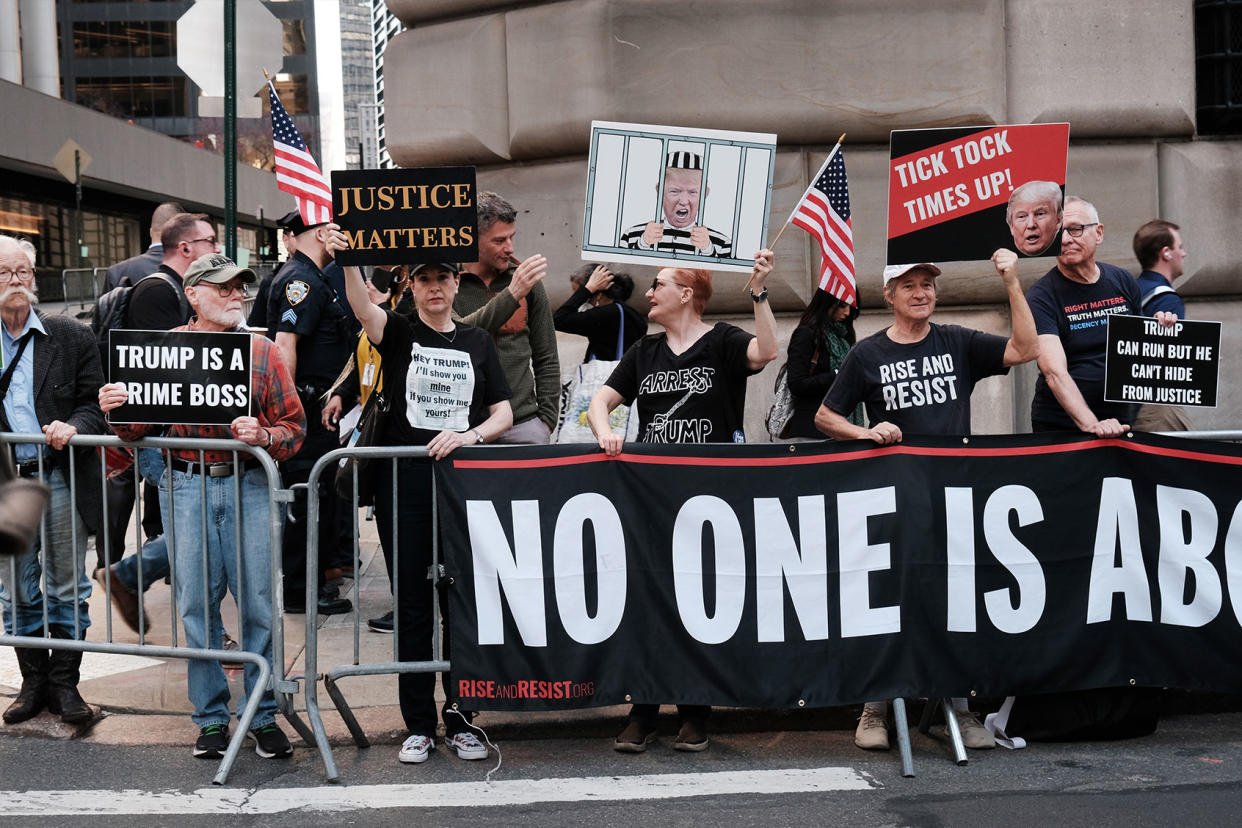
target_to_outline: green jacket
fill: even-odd
[[[463,271],[454,307],[455,314],[462,322],[482,328],[492,334],[497,346],[501,365],[512,392],[511,403],[515,425],[537,416],[552,430],[557,424],[560,399],[560,372],[557,345],[551,309],[543,286],[537,283],[520,303],[507,290],[515,270],[511,267],[487,285],[476,275]]]

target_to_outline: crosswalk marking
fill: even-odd
[[[742,795],[762,795],[843,791],[865,791],[881,787],[871,777],[848,766],[723,772],[508,780],[504,781],[244,789],[213,787],[191,791],[91,790],[0,791],[5,816],[154,815],[237,815],[270,814],[298,811],[333,812],[381,808],[419,808],[494,807],[556,802],[603,802]]]

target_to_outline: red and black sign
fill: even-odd
[[[1064,193],[1069,123],[892,131],[890,139],[887,264],[928,262],[987,260],[1001,247],[1011,249],[1024,256],[1052,256],[1060,253],[1059,215],[1043,216],[1049,197],[1049,182]],[[1017,209],[1007,218],[1011,196]]]
[[[1108,441],[1081,434],[911,439],[889,448],[858,442],[797,445],[628,446],[617,460],[589,447],[480,447],[434,464],[451,616],[453,693],[474,709],[560,709],[634,702],[766,707],[830,706],[902,696],[998,696],[1127,685],[1242,691],[1242,660],[1235,657],[1242,621],[1242,518],[1237,481],[1242,455],[1240,446],[1144,435]]]

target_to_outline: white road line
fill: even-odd
[[[0,791],[3,816],[152,815],[232,815],[271,814],[295,811],[334,812],[380,808],[496,807],[554,802],[589,802],[649,800],[751,794],[763,795],[836,791],[864,791],[880,787],[870,777],[852,768],[829,767],[809,769],[787,769],[701,773],[509,780],[490,783],[474,782],[255,789],[245,790],[211,787],[188,792],[125,790]]]

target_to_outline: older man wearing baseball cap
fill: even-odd
[[[221,649],[222,639],[220,604],[226,584],[239,608],[241,648],[272,661],[272,601],[269,480],[256,460],[224,451],[172,450],[169,470],[160,486],[161,507],[173,522],[177,598],[188,647]],[[235,418],[229,426],[172,424],[164,435],[173,438],[235,439],[265,449],[276,461],[296,454],[305,436],[305,416],[293,380],[274,343],[259,334],[251,334],[251,413]],[[214,252],[199,258],[188,268],[182,285],[195,317],[176,331],[219,332],[244,331],[246,285],[255,281],[255,273]],[[188,696],[194,707],[193,721],[201,729],[192,755],[202,758],[221,758],[227,746],[230,719],[228,683],[220,662],[193,659],[187,665]],[[264,694],[249,728],[259,757],[286,757],[293,749],[275,721],[277,706],[271,691],[256,685],[260,668],[247,661],[238,712],[244,709],[247,697],[256,692]],[[126,385],[110,382],[99,389],[99,405],[106,414],[128,401]],[[161,432],[163,425],[111,425],[122,439],[133,440]],[[241,520],[241,549],[236,549],[236,524]],[[203,507],[212,517],[204,522]]]
[[[929,263],[888,266],[884,273],[884,297],[894,313],[893,324],[858,343],[848,355],[815,418],[817,428],[837,439],[869,439],[883,446],[902,441],[903,434],[970,435],[970,395],[976,383],[985,377],[1007,373],[1009,367],[1035,359],[1039,350],[1035,324],[1018,280],[1016,252],[1000,249],[991,258],[1006,287],[1014,331],[1010,339],[955,325],[940,325],[930,321],[937,301],[936,279],[941,269]],[[886,720],[887,702],[867,702],[856,731],[855,742],[862,749],[888,749],[889,743]],[[969,711],[965,699],[952,700],[965,747],[992,748],[996,741]],[[860,402],[865,404],[869,427],[853,425],[845,417]]]

